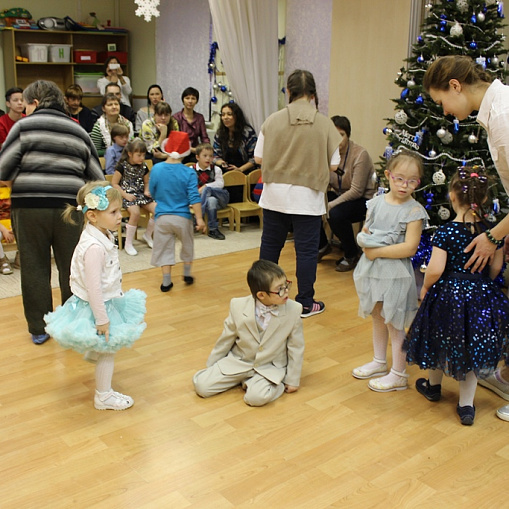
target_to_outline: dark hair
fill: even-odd
[[[453,55],[438,58],[432,63],[425,73],[423,80],[424,89],[428,92],[431,88],[445,91],[449,89],[449,82],[452,78],[458,80],[461,84],[472,85],[477,85],[481,83],[491,83],[492,78],[484,69],[481,65],[476,64],[469,56]]]
[[[483,167],[477,166],[470,167],[466,166],[458,168],[458,170],[453,176],[450,182],[449,187],[450,192],[456,196],[459,204],[464,207],[467,206],[472,215],[480,221],[474,221],[474,226],[477,232],[481,234],[480,222],[489,228],[491,225],[485,219],[486,213],[483,206],[488,196],[489,180]],[[463,222],[465,222],[465,218],[468,211],[463,214]]]
[[[172,110],[170,105],[167,102],[161,101],[155,105],[154,108],[154,114],[156,114],[160,115],[166,113],[170,115],[172,114]]]
[[[209,143],[201,143],[195,148],[195,152],[196,156],[199,156],[203,150],[209,150],[213,151],[213,146]]]
[[[112,87],[117,87],[121,93],[121,86],[117,83],[112,82],[108,82],[105,87],[105,96],[108,92],[108,89]]]
[[[107,71],[109,64],[112,60],[116,60],[116,61],[119,65],[120,63],[117,57],[115,56],[111,56],[107,58],[104,65],[104,75],[107,76],[108,76]]]
[[[119,103],[120,106],[120,101],[118,97],[114,94],[110,93],[106,93],[103,97],[101,104],[102,108],[103,107],[107,104],[108,101],[113,100]]]
[[[197,101],[199,101],[199,91],[196,89],[192,87],[187,87],[182,93],[181,98],[182,102],[186,96],[192,96],[196,97]]]
[[[237,103],[226,103],[221,108],[221,115],[225,107],[227,107],[231,109],[235,120],[232,144],[232,149],[238,150],[244,139],[244,130],[247,125],[243,111]],[[230,139],[230,133],[228,128],[224,124],[221,117],[220,125],[217,130],[217,137],[218,141],[221,146],[223,153],[226,153]]]
[[[73,98],[80,99],[81,102],[81,100],[83,96],[83,91],[80,85],[76,84],[75,84],[68,86],[64,94],[65,98]]]
[[[386,167],[387,171],[391,172],[395,166],[404,160],[410,160],[415,163],[417,167],[419,172],[419,176],[422,177],[424,170],[423,162],[420,156],[415,152],[403,149],[395,153],[389,160]]]
[[[252,265],[247,274],[247,280],[251,293],[256,300],[256,294],[260,291],[268,293],[274,280],[278,278],[286,278],[286,274],[280,266],[268,260],[257,260]]]
[[[112,125],[110,133],[111,137],[112,141],[116,136],[122,136],[129,135],[129,128],[125,125],[124,125],[116,123]]]
[[[288,76],[287,83],[287,89],[289,93],[289,101],[290,103],[305,96],[314,96],[316,108],[318,109],[318,97],[314,78],[311,72],[304,70],[297,69]]]
[[[36,99],[39,103],[36,109],[38,110],[43,109],[55,109],[66,113],[66,107],[63,94],[59,87],[53,81],[37,80],[26,87],[23,92],[23,97],[26,103],[32,105]]]
[[[339,129],[343,130],[348,138],[350,138],[351,132],[351,125],[349,120],[347,117],[343,116],[336,115],[336,116],[331,117],[331,119],[337,129]]]
[[[134,138],[127,143],[123,150],[118,162],[117,163],[116,167],[121,163],[128,160],[129,156],[129,153],[140,153],[147,154],[147,147],[144,141],[140,138]]]
[[[6,101],[10,102],[10,96],[16,93],[23,93],[23,89],[19,87],[12,87],[6,91],[5,96]]]
[[[150,91],[154,88],[158,88],[161,93],[162,100],[164,100],[164,94],[161,87],[157,84],[153,84],[149,86],[147,92],[147,105],[149,109],[151,105],[151,102],[149,97]]]

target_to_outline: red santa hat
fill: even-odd
[[[181,159],[187,156],[191,153],[189,138],[188,134],[184,132],[176,131],[171,131],[169,137],[164,140],[161,146],[161,150],[172,158],[175,159]]]

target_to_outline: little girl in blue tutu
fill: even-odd
[[[392,157],[389,161],[384,175],[389,180],[390,192],[375,197],[367,202],[366,224],[357,237],[357,242],[363,249],[363,254],[356,267],[353,276],[360,303],[359,308],[359,316],[372,315],[374,357],[372,361],[356,368],[351,372],[355,378],[364,379],[372,378],[367,385],[370,389],[377,392],[384,392],[405,390],[408,385],[408,376],[405,371],[406,361],[402,347],[405,337],[405,328],[410,325],[417,311],[418,304],[415,277],[410,257],[415,254],[420,241],[423,223],[427,223],[428,215],[423,207],[411,196],[419,185],[423,170],[422,158],[412,152],[403,150]],[[392,367],[389,373],[387,367],[387,349],[390,333],[392,348]]]
[[[408,364],[416,364],[422,369],[428,369],[429,379],[419,378],[416,382],[416,390],[430,401],[439,401],[441,397],[441,382],[444,373],[459,381],[459,402],[456,409],[463,425],[472,425],[475,417],[474,398],[479,374],[488,375],[495,369],[501,357],[509,331],[509,301],[493,280],[500,272],[503,262],[503,249],[497,249],[490,264],[479,273],[472,274],[469,269],[464,268],[471,254],[463,252],[477,235],[484,233],[492,243],[502,247],[503,240],[497,241],[490,233],[490,224],[485,222],[483,206],[487,202],[488,180],[479,167],[465,167],[459,169],[450,182],[450,200],[456,215],[454,220],[438,228],[433,238],[433,248],[431,258],[427,267],[421,294],[422,303],[404,343]]]
[[[114,367],[114,353],[122,347],[130,346],[139,338],[146,327],[144,321],[146,293],[132,289],[124,294],[121,287],[122,276],[118,258],[118,249],[110,232],[117,229],[121,219],[122,195],[107,182],[89,182],[79,190],[77,197],[78,207],[68,205],[63,216],[65,221],[72,222],[71,212],[76,209],[84,214],[86,225],[72,257],[70,283],[73,296],[51,313],[45,315],[46,330],[63,348],[71,348],[81,353],[88,352],[95,353],[96,365],[96,389],[94,399],[95,408],[101,410],[125,410],[134,404],[133,398],[112,390],[111,384]]]

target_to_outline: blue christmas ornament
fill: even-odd
[[[418,57],[417,58],[417,62],[419,63],[423,63],[425,61],[423,56],[422,54]]]
[[[458,119],[454,119],[453,124],[454,124],[453,131],[454,129],[454,133],[458,133],[459,131],[459,121]]]
[[[229,103],[235,103],[234,99],[230,99]]]
[[[498,8],[497,6],[497,11],[500,18],[504,18],[505,17],[503,11],[503,2],[497,2]]]
[[[477,47],[477,43],[474,41],[472,41],[469,45],[470,48],[472,49],[476,49]]]
[[[388,135],[393,133],[393,130],[390,128],[387,127],[383,128],[383,133],[384,135]]]
[[[220,88],[222,92],[226,92],[227,91],[227,87],[223,85],[223,86],[220,87]]]
[[[211,102],[213,103],[217,103],[217,98],[218,97],[214,96],[211,98]]]
[[[422,45],[424,42],[424,40],[422,36],[420,35],[417,37],[417,41],[419,45]]]
[[[477,21],[477,18],[475,14],[473,14],[470,19],[470,20],[474,25]]]
[[[445,14],[441,14],[440,17],[442,20],[448,19],[447,18]]]
[[[418,105],[422,105],[424,101],[424,99],[422,95],[421,94],[416,98],[415,103]]]
[[[498,197],[493,200],[493,210],[495,214],[498,214],[500,211],[500,205]]]
[[[402,90],[401,95],[400,94],[401,99],[404,99],[408,97],[409,93],[409,89],[407,88],[406,88]]]

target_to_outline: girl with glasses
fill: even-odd
[[[423,169],[422,162],[418,155],[407,151],[398,152],[388,163],[385,175],[389,181],[390,193],[380,195],[367,202],[367,213],[365,226],[358,235],[357,242],[364,252],[354,272],[354,281],[360,302],[359,315],[363,317],[372,315],[374,357],[372,361],[354,369],[352,375],[360,380],[376,377],[367,384],[369,388],[378,392],[384,392],[407,389],[408,377],[405,371],[406,364],[405,353],[402,348],[405,337],[405,328],[410,326],[418,307],[415,277],[410,258],[415,254],[420,241],[423,224],[428,218],[426,211],[411,195],[419,184]],[[390,333],[392,348],[392,368],[387,375],[387,348]]]

